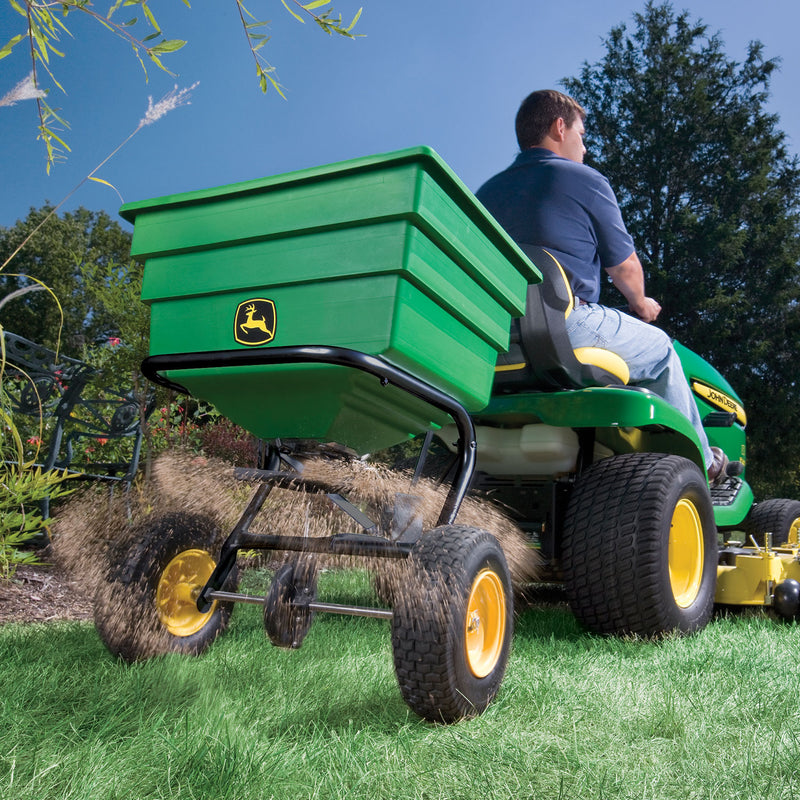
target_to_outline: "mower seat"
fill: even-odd
[[[493,394],[514,393],[531,389],[547,391],[603,386],[626,385],[629,380],[629,368],[620,356],[608,349],[591,347],[573,349],[566,332],[566,320],[577,305],[564,269],[556,258],[544,247],[522,244],[521,248],[542,273],[543,282],[528,286],[525,317],[512,320],[510,348],[508,353],[499,356],[495,370]]]

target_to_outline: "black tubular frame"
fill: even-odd
[[[157,384],[190,395],[186,388],[160,373],[172,370],[210,369],[301,363],[315,363],[340,366],[361,370],[378,378],[383,386],[393,385],[446,413],[453,419],[458,431],[457,468],[437,522],[439,526],[453,524],[471,483],[476,464],[476,436],[473,422],[465,408],[453,398],[412,375],[376,356],[345,348],[324,346],[286,346],[251,350],[230,350],[149,356],[141,365],[142,372],[147,379]],[[211,604],[210,595],[222,587],[240,549],[265,549],[400,558],[406,558],[412,545],[392,542],[373,535],[343,534],[316,540],[303,537],[272,536],[250,533],[249,527],[273,486],[268,482],[261,485],[223,546],[217,567],[198,598],[198,608],[204,612]]]

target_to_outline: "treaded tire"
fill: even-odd
[[[283,648],[296,649],[300,647],[312,624],[314,615],[308,608],[294,606],[298,591],[307,594],[306,600],[316,600],[316,587],[317,579],[315,562],[311,558],[304,561],[300,560],[282,565],[276,572],[264,601],[263,619],[266,633],[272,644]]]
[[[563,533],[562,562],[568,599],[576,618],[591,631],[604,634],[652,636],[671,631],[689,633],[705,627],[713,611],[717,564],[717,536],[710,496],[705,476],[693,462],[679,456],[645,453],[635,453],[608,458],[593,465],[578,479],[568,506]]]
[[[397,587],[392,624],[392,643],[395,669],[402,696],[414,712],[429,721],[449,723],[481,714],[496,696],[506,669],[513,629],[513,602],[510,576],[503,552],[495,537],[482,529],[454,525],[425,532],[412,549],[405,582]]]
[[[149,518],[138,524],[125,539],[111,548],[105,580],[98,585],[94,605],[94,622],[100,637],[111,652],[129,663],[168,653],[201,654],[228,625],[232,605],[216,602],[205,616],[193,606],[192,597],[205,583],[216,562],[211,554],[218,551],[223,538],[215,524],[208,518],[200,515],[176,512]],[[234,586],[237,578],[235,566],[226,583],[226,589]]]
[[[800,501],[788,499],[771,499],[754,505],[745,522],[744,529],[747,539],[744,544],[748,544],[751,535],[758,545],[763,547],[765,543],[765,533],[772,533],[772,546],[777,547],[786,544],[792,535],[793,543],[797,543],[800,525]]]

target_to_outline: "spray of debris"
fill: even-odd
[[[152,480],[131,490],[131,494],[109,500],[107,492],[91,488],[75,498],[60,512],[52,545],[57,559],[74,575],[87,594],[95,598],[95,622],[109,649],[130,661],[169,651],[199,652],[226,626],[230,608],[219,603],[200,632],[178,637],[168,634],[157,615],[153,574],[160,569],[155,563],[171,555],[164,542],[178,538],[189,547],[208,547],[215,553],[238,519],[253,492],[252,485],[236,479],[228,462],[172,452],[161,456],[153,465]],[[393,505],[396,493],[420,496],[424,530],[434,529],[448,489],[423,478],[411,488],[411,476],[357,460],[312,457],[304,463],[303,476],[345,496],[375,521]],[[317,537],[358,530],[358,526],[323,495],[300,490],[273,489],[250,529],[256,533]],[[471,497],[463,503],[455,524],[489,531],[498,540],[508,564],[514,585],[518,587],[536,579],[538,562],[524,535],[502,510],[487,500]],[[361,560],[323,557],[320,566],[368,566],[379,598],[393,604],[402,591],[404,607],[409,607],[409,595],[431,599],[405,561],[386,559]],[[273,565],[292,556],[270,554]]]

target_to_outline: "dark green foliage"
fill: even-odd
[[[141,300],[142,266],[128,260],[123,262],[96,259],[81,264],[77,278],[84,290],[84,299],[92,314],[91,334],[86,336],[87,345],[82,355],[99,370],[99,380],[105,383],[126,386],[133,382],[139,390],[146,383],[140,375],[140,364],[149,353],[149,309]]]
[[[39,281],[50,289],[58,301],[48,291],[35,291],[12,300],[2,308],[0,323],[5,329],[52,348],[59,344],[59,334],[67,354],[79,355],[82,344],[90,344],[98,337],[116,331],[114,319],[103,305],[98,304],[96,294],[83,278],[82,269],[88,267],[107,272],[111,265],[125,265],[129,264],[131,235],[103,212],[94,212],[81,208],[75,211],[51,216],[0,274],[0,299],[17,289]],[[47,206],[30,211],[27,217],[9,228],[0,228],[0,264],[4,262],[52,209]],[[58,302],[63,310],[63,330]]]
[[[742,64],[727,58],[719,35],[710,35],[705,24],[691,20],[687,11],[676,15],[671,5],[648,3],[629,33],[624,24],[612,29],[606,40],[606,55],[595,65],[584,64],[578,77],[563,81],[567,91],[588,109],[586,162],[608,175],[646,271],[648,292],[664,305],[659,325],[718,367],[745,401],[749,422],[749,478],[760,495],[793,494],[800,456],[800,388],[798,384],[797,351],[800,340],[800,232],[800,168],[797,157],[788,153],[785,134],[778,128],[778,117],[765,109],[778,59],[765,59],[762,44],[753,41]]]

